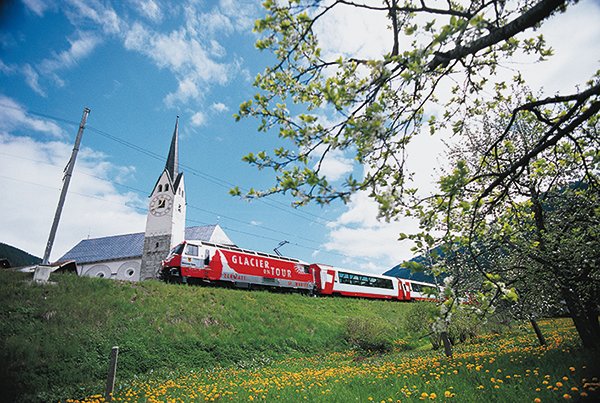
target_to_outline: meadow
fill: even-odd
[[[427,400],[471,402],[490,401],[530,401],[593,400],[598,398],[599,357],[581,349],[570,319],[551,319],[540,322],[549,344],[540,348],[530,325],[493,326],[477,324],[480,335],[455,346],[453,359],[445,358],[440,350],[434,350],[426,333],[414,330],[429,317],[434,307],[423,303],[403,303],[336,298],[315,298],[302,295],[165,284],[158,282],[129,283],[64,275],[53,275],[51,285],[32,285],[29,275],[0,271],[0,402],[102,402],[111,346],[120,347],[114,401],[147,402],[257,401],[387,402]]]
[[[114,396],[114,401],[127,402],[282,401],[339,402],[400,402],[404,401],[517,402],[598,401],[600,388],[597,356],[591,355],[580,349],[570,319],[553,319],[540,322],[549,344],[544,347],[536,346],[534,333],[526,326],[517,326],[505,334],[486,334],[456,348],[453,358],[445,358],[440,351],[406,351],[402,341],[398,339],[396,350],[388,354],[364,357],[355,351],[337,352],[320,355],[289,358],[273,362],[258,362],[226,368],[216,368],[182,373],[172,372],[121,382]],[[105,401],[101,395],[94,395],[81,400],[69,399],[68,403]]]

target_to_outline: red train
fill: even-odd
[[[242,288],[263,287],[298,290],[319,295],[332,295],[404,301],[423,300],[432,299],[428,291],[436,288],[437,285],[381,275],[368,274],[321,264],[310,264],[296,259],[206,242],[189,240],[177,245],[162,263],[161,278],[166,281],[187,282],[228,283]]]

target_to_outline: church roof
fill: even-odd
[[[144,240],[144,232],[138,233],[119,235],[90,239],[86,239],[81,241],[58,260],[58,262],[73,260],[80,264],[87,263],[105,261],[121,260],[131,258],[138,258],[142,256]],[[198,240],[209,242],[218,225],[208,225],[206,226],[198,226],[186,228],[185,239]]]
[[[178,121],[179,117],[177,115],[176,124],[174,130],[173,135],[165,168],[169,172],[171,180],[175,181],[178,176],[179,172],[178,153]]]

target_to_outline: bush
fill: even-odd
[[[385,322],[380,318],[351,318],[346,322],[345,340],[354,348],[363,352],[370,353],[382,353],[391,351],[393,344],[393,329]]]

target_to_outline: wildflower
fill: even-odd
[[[568,400],[572,398],[570,394],[565,393],[564,395],[563,393],[563,398],[566,400]]]
[[[556,382],[556,386],[558,387],[562,387],[563,385],[563,383],[561,382]]]
[[[435,393],[431,393],[429,396],[429,399],[433,400],[436,399],[437,395]]]
[[[534,400],[534,403],[541,403],[541,399],[536,397]]]

